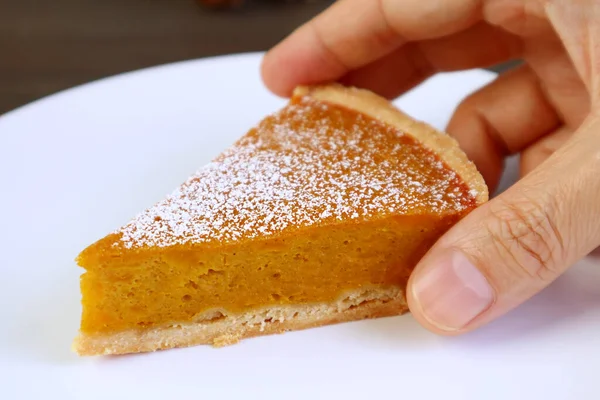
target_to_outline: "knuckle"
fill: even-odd
[[[474,93],[470,94],[461,101],[458,105],[454,111],[453,119],[464,121],[475,119],[476,123],[481,123],[480,118],[481,112],[479,108],[481,103],[479,100],[479,92]]]
[[[479,98],[479,92],[475,92],[468,95],[460,102],[456,110],[456,112],[468,113],[474,110],[477,110],[480,103]]]
[[[551,281],[558,276],[561,271],[565,253],[563,239],[554,221],[552,202],[544,202],[536,201],[530,198],[525,198],[521,201],[506,202],[499,199],[494,206],[490,207],[491,223],[487,226],[488,232],[496,252],[502,257],[504,262],[519,274],[525,274],[531,277],[540,279],[545,282]]]
[[[375,37],[376,41],[383,46],[388,47],[395,45],[399,42],[399,38],[402,38],[399,31],[396,30],[394,25],[391,19],[391,14],[388,8],[390,3],[385,0],[377,0],[376,5],[383,27],[383,28],[375,32]]]
[[[477,91],[470,94],[462,100],[456,109],[455,114],[463,117],[467,117],[475,120],[479,124],[484,131],[495,135],[497,131],[493,128],[493,124],[487,118],[488,113],[487,106],[489,98],[485,91]]]
[[[318,20],[311,20],[307,25],[309,29],[312,29],[315,38],[316,38],[321,49],[325,54],[328,59],[335,64],[347,70],[351,68],[350,61],[346,60],[343,56],[339,51],[337,46],[329,42],[328,35],[324,34],[322,30],[322,23]]]

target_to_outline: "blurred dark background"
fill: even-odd
[[[119,73],[159,64],[189,59],[230,53],[267,50],[300,25],[330,5],[334,0],[203,0],[218,3],[225,1],[233,3],[227,7],[208,7],[199,0],[0,0],[0,114],[44,96],[76,85]]]
[[[238,52],[265,50],[279,41],[296,27],[328,6],[331,0],[293,1],[263,0],[246,0],[230,8],[220,9],[208,8],[197,0],[0,0],[0,114],[41,97],[79,84],[118,73],[180,60]]]

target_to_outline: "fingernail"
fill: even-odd
[[[427,264],[422,266],[416,271],[417,275],[413,277],[412,289],[414,298],[420,307],[424,317],[439,329],[447,331],[455,331],[464,327],[475,318],[490,307],[494,300],[494,291],[485,277],[475,265],[463,254],[457,251],[451,251],[440,257],[426,260]]]

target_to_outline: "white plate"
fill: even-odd
[[[441,338],[427,332],[408,316],[352,323],[249,340],[228,348],[194,347],[150,354],[107,358],[79,358],[70,352],[70,344],[78,328],[80,313],[78,278],[82,271],[72,261],[79,251],[170,191],[196,169],[234,141],[261,118],[284,104],[282,100],[267,93],[258,76],[259,54],[252,54],[178,63],[114,77],[51,96],[0,117],[0,324],[0,399],[20,399],[217,398],[307,399],[368,398],[512,399],[590,399],[599,397],[597,374],[600,366],[600,262],[588,258],[539,296],[506,317],[473,334],[457,338]],[[459,100],[494,77],[481,70],[438,76],[399,100],[400,107],[442,129]]]

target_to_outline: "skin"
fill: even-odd
[[[457,109],[447,129],[478,167],[492,192],[498,182],[506,156],[521,153],[521,178],[513,187],[477,209],[442,237],[418,265],[409,282],[408,299],[412,314],[425,327],[439,334],[459,334],[478,328],[511,310],[547,286],[576,262],[600,245],[600,0],[339,0],[323,13],[298,29],[265,56],[262,67],[263,82],[276,94],[288,97],[296,85],[335,81],[370,89],[388,98],[395,98],[437,72],[490,66],[509,59],[522,58],[525,63],[466,98]],[[441,307],[431,298],[434,289],[440,293],[460,293],[462,307]],[[466,279],[490,288],[490,293],[457,291]],[[460,279],[442,272],[466,271]],[[481,302],[483,297],[492,299],[484,308]],[[436,274],[446,277],[442,280],[430,278]]]

